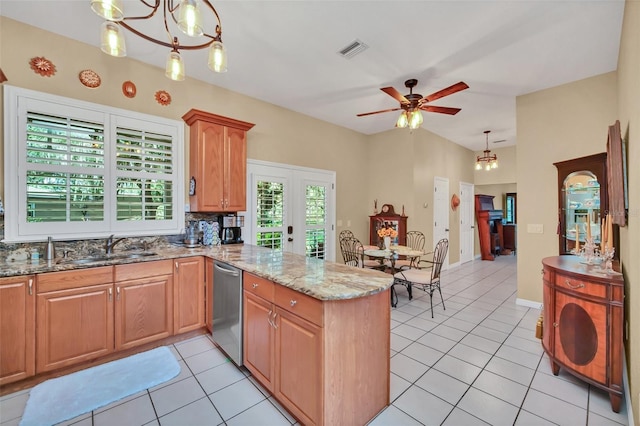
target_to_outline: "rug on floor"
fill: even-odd
[[[169,380],[178,375],[181,367],[168,347],[160,347],[152,350],[83,370],[61,377],[45,381],[31,389],[29,397],[20,425],[25,426],[51,425],[73,418]]]

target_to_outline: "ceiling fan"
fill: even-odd
[[[396,124],[396,127],[406,127],[408,124],[413,130],[421,125],[423,120],[420,111],[435,112],[444,114],[455,115],[462,109],[429,105],[428,103],[441,98],[458,92],[467,89],[469,86],[462,81],[424,97],[420,94],[414,94],[413,89],[418,83],[418,79],[410,79],[405,82],[405,86],[409,89],[410,93],[404,96],[393,87],[385,87],[380,89],[400,102],[400,107],[372,112],[357,114],[358,117],[393,111],[403,110]]]

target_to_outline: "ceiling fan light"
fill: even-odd
[[[198,0],[182,0],[179,6],[179,17],[177,23],[180,30],[187,35],[191,37],[198,37],[203,35],[202,16],[200,9],[200,4]]]
[[[92,10],[98,15],[107,20],[114,21],[121,21],[124,17],[124,11],[123,6],[121,0],[91,0],[91,6]]]
[[[218,73],[223,73],[227,71],[227,57],[226,50],[222,42],[218,40],[214,41],[209,50],[208,65],[211,70]]]
[[[408,120],[407,113],[406,111],[402,111],[402,112],[398,118],[395,126],[399,128],[404,128],[408,126]]]
[[[179,52],[174,50],[167,55],[166,70],[165,75],[172,80],[177,81],[183,81],[185,77],[185,72],[184,63]]]
[[[101,27],[101,49],[103,52],[116,57],[122,57],[126,56],[126,46],[124,36],[119,25],[110,21],[104,21]]]
[[[420,111],[416,109],[410,113],[409,123],[409,127],[412,129],[416,129],[420,127],[422,125],[423,121],[423,117]]]

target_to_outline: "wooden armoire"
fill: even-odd
[[[494,210],[493,201],[494,196],[479,194],[475,194],[475,210],[482,260],[489,260],[493,261],[495,254],[500,252],[504,246],[502,227],[502,222],[503,214],[502,210]]]

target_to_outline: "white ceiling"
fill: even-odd
[[[398,111],[362,117],[355,114],[398,107],[398,102],[378,89],[390,85],[407,95],[403,82],[411,77],[419,80],[414,92],[426,95],[463,80],[471,88],[435,101],[433,105],[462,108],[456,116],[425,112],[423,127],[469,149],[482,150],[485,146],[484,130],[492,130],[488,141],[507,140],[493,148],[516,144],[516,96],[616,70],[624,6],[624,0],[473,0],[355,1],[303,0],[277,1],[211,0],[221,17],[224,42],[228,52],[229,70],[224,74],[214,74],[206,66],[207,50],[183,52],[188,76],[366,134],[372,134],[393,128]],[[91,11],[88,0],[57,1],[49,0],[0,0],[0,14],[98,47],[101,19]],[[163,68],[168,50],[125,32],[128,56]],[[350,60],[337,53],[357,38],[370,47]],[[139,1],[125,1],[125,10],[139,10]],[[163,27],[158,18],[153,19],[156,29]]]

